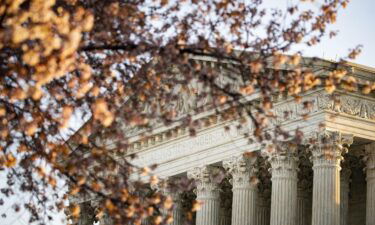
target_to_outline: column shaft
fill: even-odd
[[[256,207],[257,193],[257,180],[255,177],[257,170],[255,167],[256,158],[246,158],[243,156],[239,156],[223,162],[223,166],[232,174],[233,195],[232,206],[232,224],[239,225],[252,225],[256,223],[256,215],[257,211]]]
[[[297,181],[295,180],[286,178],[276,179],[272,178],[272,183],[271,208],[271,225],[296,225],[297,203],[296,193],[297,191]]]
[[[177,200],[174,201],[173,216],[173,223],[172,221],[171,225],[183,225],[183,214],[181,202],[179,200],[175,201]]]
[[[144,219],[141,221],[141,225],[150,225],[151,224],[149,220],[150,219]],[[107,225],[106,222],[105,225]]]
[[[196,225],[216,225],[220,224],[220,214],[219,216],[220,208],[220,192],[217,184],[212,180],[212,175],[214,168],[212,167],[207,166],[200,168],[196,168],[193,170],[188,172],[188,177],[195,179],[197,186],[196,188],[197,200],[201,202],[202,205],[200,210],[197,211],[196,218]]]
[[[314,166],[313,197],[313,206],[312,225],[339,225],[340,223],[340,169],[339,165]]]
[[[270,225],[295,225],[297,221],[297,158],[293,156],[291,152],[287,152],[284,154],[277,154],[273,155],[270,159],[271,165],[272,185],[271,202],[271,212]],[[286,150],[291,151],[290,148]]]
[[[255,188],[253,189],[248,188],[244,189],[234,188],[233,191],[232,217],[232,224],[244,225],[249,224],[255,224],[256,220],[256,198],[257,193]]]
[[[171,212],[167,210],[162,209],[162,213],[164,217],[168,217],[169,220],[172,216],[172,220],[173,218],[171,225],[182,225],[183,223],[183,215],[181,197],[181,191],[179,190],[174,190],[173,192],[173,185],[176,185],[178,181],[178,178],[171,177],[166,180],[165,181],[152,186],[152,188],[161,192],[173,201]],[[172,215],[169,214],[172,213]]]
[[[349,168],[345,168],[341,171],[340,184],[340,190],[341,188],[340,195],[340,224],[343,225],[348,225],[348,221],[349,197],[349,188],[350,176],[351,172]]]
[[[219,224],[220,220],[219,213],[220,209],[220,205],[219,198],[215,199],[211,199],[205,198],[201,196],[197,196],[197,200],[200,200],[202,203],[202,207],[197,213],[196,221],[196,225],[215,225]]]
[[[340,225],[340,169],[341,171],[340,163],[343,158],[342,154],[348,151],[344,145],[350,145],[353,141],[353,137],[350,135],[345,136],[338,132],[325,131],[318,134],[317,144],[313,146],[312,154],[313,168],[313,204],[312,225]]]
[[[172,198],[173,202],[172,211],[172,215],[173,220],[171,224],[172,225],[183,225],[183,210],[181,196],[181,192],[179,191],[172,192],[170,189],[166,188],[164,188],[164,193]]]

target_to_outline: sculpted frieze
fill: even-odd
[[[308,115],[311,113],[319,111],[318,105],[316,104],[317,100],[317,96],[310,96],[303,98],[303,102],[309,102],[311,103],[311,107],[304,107],[303,103],[298,103],[292,100],[287,101],[277,105],[274,108],[274,113],[276,117],[276,119],[275,123],[280,123],[285,121],[299,119],[306,115]]]
[[[319,109],[324,110],[328,110],[333,111],[339,113],[344,113],[349,115],[356,116],[366,119],[375,119],[375,101],[366,98],[362,98],[358,96],[346,95],[337,95],[333,97],[330,95],[321,93],[318,97],[318,101]]]
[[[281,123],[285,121],[291,120],[300,119],[307,115],[307,116],[312,113],[324,110],[333,111],[333,112],[346,114],[366,119],[375,119],[375,101],[369,99],[365,97],[358,96],[345,94],[338,94],[333,96],[325,92],[317,92],[319,93],[309,96],[303,97],[302,101],[311,103],[311,107],[304,107],[304,103],[298,103],[292,100],[286,101],[274,107],[274,113],[276,117],[275,123]]]

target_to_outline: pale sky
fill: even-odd
[[[303,56],[313,56],[333,60],[338,60],[340,56],[347,55],[348,49],[353,48],[359,44],[363,45],[363,50],[361,54],[354,62],[375,68],[375,11],[375,0],[352,0],[348,7],[338,15],[337,22],[332,28],[339,30],[339,35],[332,40],[328,38],[318,45],[308,49],[303,49]],[[27,223],[26,213],[12,215],[10,213],[6,219],[0,217],[0,225],[26,225]],[[0,207],[0,215],[6,212],[8,213],[12,211],[9,203],[12,202],[22,201],[26,197],[21,195],[17,195],[10,202],[5,199],[5,204]],[[267,3],[280,5],[292,0],[265,0]],[[63,224],[59,221],[55,221],[50,224],[58,225]]]
[[[348,54],[348,49],[353,48],[359,44],[363,45],[362,53],[359,56],[354,62],[375,68],[375,12],[374,14],[375,7],[375,0],[351,0],[347,8],[341,11],[338,16],[336,25],[331,26],[335,29],[339,30],[338,36],[333,39],[327,38],[320,44],[304,51],[304,56],[316,56],[322,58],[333,60],[338,60],[340,56]],[[271,1],[280,1],[278,0],[268,0]]]

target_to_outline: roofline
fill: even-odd
[[[368,66],[361,64],[356,63],[347,61],[343,61],[343,64],[346,65],[350,66],[366,71],[366,72],[375,73],[375,67]]]
[[[353,67],[360,70],[365,71],[363,72],[375,73],[375,67],[368,66],[361,64],[348,61],[344,60],[340,61],[336,61],[313,56],[312,57],[302,56],[303,59],[314,60],[328,63],[333,64],[337,64],[339,65]],[[205,52],[199,53],[200,52],[196,52],[194,53],[189,53],[193,56],[203,56],[215,59],[215,56]],[[234,50],[234,55],[236,55],[240,54],[244,52],[248,54],[252,54],[256,55],[257,53],[255,52],[238,50]],[[290,54],[285,54],[285,55],[289,56],[293,56]],[[226,60],[230,61],[231,60],[227,58]]]

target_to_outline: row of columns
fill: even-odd
[[[223,166],[232,176],[233,194],[231,220],[231,225],[269,225],[299,225],[303,224],[322,225],[347,225],[349,184],[350,170],[346,169],[341,170],[342,155],[347,151],[346,147],[352,143],[352,138],[337,132],[331,132],[318,135],[317,142],[312,145],[311,150],[312,155],[310,159],[313,165],[312,209],[309,205],[309,196],[303,187],[303,180],[298,180],[298,159],[296,153],[297,146],[288,143],[278,144],[267,156],[271,166],[270,170],[272,183],[271,198],[271,211],[269,216],[265,200],[258,192],[256,158],[242,156],[236,157],[223,161]],[[220,189],[212,174],[213,167],[205,166],[188,172],[188,177],[196,180],[196,198],[203,203],[196,216],[196,225],[208,225],[229,224],[219,216],[223,211],[220,206]],[[366,225],[375,225],[375,142],[366,146],[366,158],[365,156],[367,186]],[[182,220],[180,214],[176,211],[174,216],[175,222],[173,224],[180,225]]]

